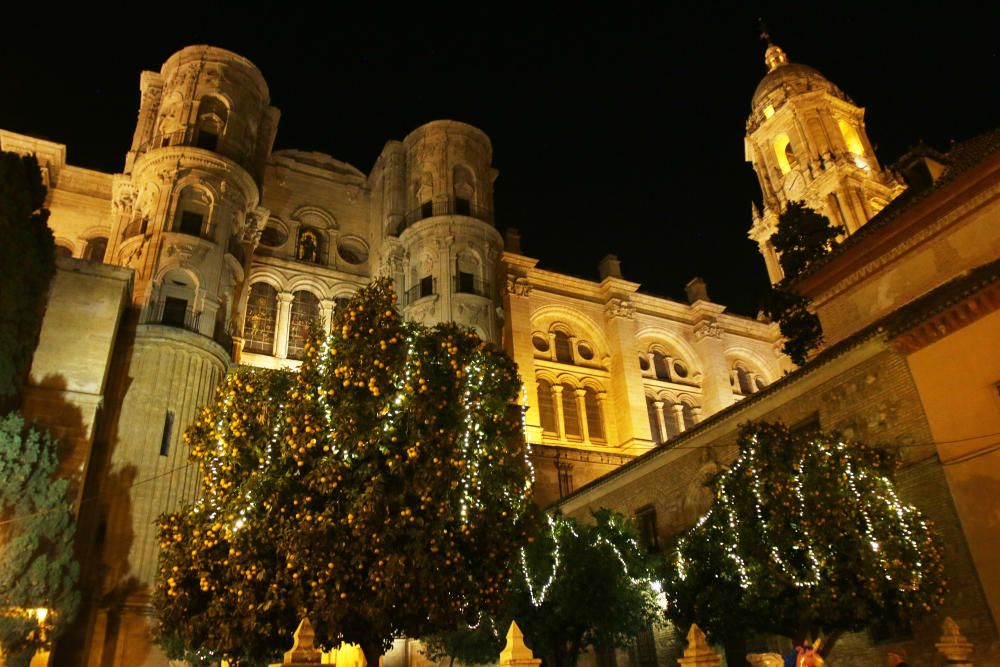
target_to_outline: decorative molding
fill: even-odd
[[[695,325],[693,331],[693,335],[696,341],[700,341],[707,337],[721,339],[724,330],[715,320],[709,319],[705,319]]]
[[[533,286],[527,277],[517,277],[508,275],[506,281],[506,292],[512,295],[525,297],[530,296],[533,289]]]
[[[130,213],[135,205],[138,195],[138,190],[128,177],[120,176],[114,178],[113,184],[112,209],[115,214],[126,214]]]
[[[606,303],[605,312],[606,317],[610,319],[616,318],[627,319],[634,319],[635,311],[635,306],[633,302],[627,299],[613,298]]]

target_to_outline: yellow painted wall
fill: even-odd
[[[996,623],[1000,616],[1000,387],[1000,310],[995,312],[953,333],[910,356],[908,360],[940,455],[976,568]]]

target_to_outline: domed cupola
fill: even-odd
[[[812,67],[790,61],[784,50],[769,41],[764,59],[768,70],[753,94],[745,142],[746,160],[752,163],[759,179],[763,197],[763,213],[754,206],[750,237],[758,242],[773,283],[784,277],[769,239],[776,230],[778,215],[790,201],[801,201],[825,215],[848,235],[857,230],[903,190],[891,174],[881,170],[865,131],[864,112],[837,86]]]

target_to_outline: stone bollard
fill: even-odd
[[[498,667],[538,667],[542,660],[534,658],[533,652],[524,644],[524,634],[513,620],[506,636],[506,644],[500,654]]]
[[[942,622],[942,634],[935,646],[945,659],[945,664],[951,667],[972,667],[973,663],[970,659],[974,646],[962,635],[958,626],[952,618],[948,617]]]
[[[705,634],[696,624],[692,624],[687,635],[688,644],[683,657],[677,661],[681,667],[721,667],[722,658],[708,645]]]
[[[293,647],[284,654],[283,662],[273,663],[269,667],[322,667],[322,652],[314,646],[315,633],[307,617],[302,619],[293,636]]]

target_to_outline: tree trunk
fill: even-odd
[[[382,653],[381,642],[376,641],[370,640],[363,640],[360,644],[361,650],[365,658],[367,667],[380,667],[380,660]]]
[[[835,630],[823,639],[819,652],[824,658],[828,657],[839,639],[843,636],[844,632],[843,630]]]
[[[723,645],[727,666],[732,667],[741,667],[747,664],[746,653],[746,643],[743,639],[729,638],[724,641]]]

